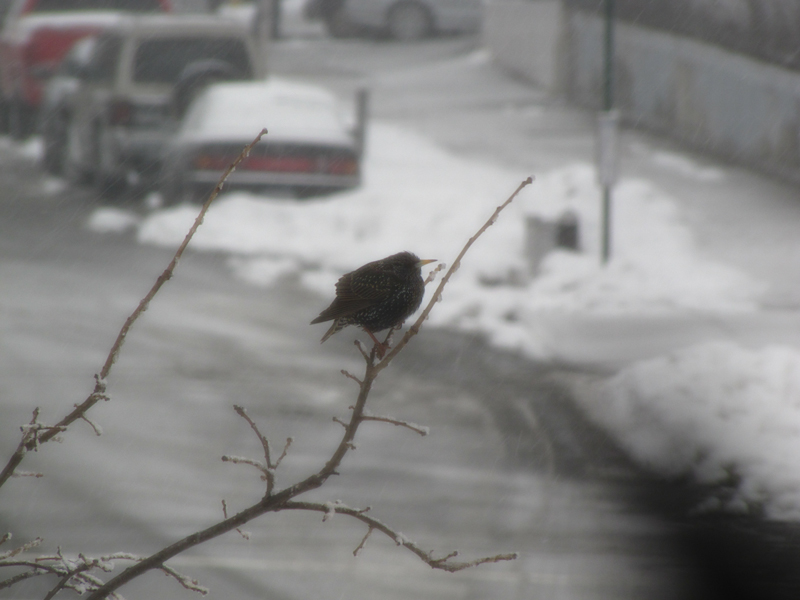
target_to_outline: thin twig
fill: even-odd
[[[280,464],[286,456],[290,447],[294,440],[294,438],[290,436],[291,437],[287,437],[285,445],[283,450],[281,454],[277,460],[274,465],[274,470],[277,470]]]
[[[282,507],[288,510],[301,510],[321,512],[328,514],[332,512],[347,515],[363,522],[372,530],[377,530],[383,533],[397,544],[406,547],[431,567],[449,572],[455,572],[482,564],[513,560],[519,557],[517,553],[507,553],[461,562],[454,562],[449,559],[458,555],[458,551],[452,552],[441,558],[434,558],[432,553],[424,550],[401,533],[394,530],[379,520],[367,515],[361,510],[355,509],[342,504],[290,501]],[[357,548],[355,554],[362,549],[371,531],[369,531]]]
[[[239,528],[236,528],[236,531],[246,540],[250,541],[250,536],[249,532],[246,532]],[[225,499],[222,500],[223,515],[226,520],[228,517],[227,506]]]
[[[18,547],[8,551],[0,555],[0,560],[4,561],[17,555],[30,550],[40,545],[44,540],[40,537],[38,537]],[[11,534],[5,534],[3,542],[11,538]]]
[[[254,467],[262,473],[262,479],[266,480],[270,475],[269,469],[265,467],[262,463],[250,458],[230,455],[223,455],[220,459],[224,462],[229,462],[233,464],[245,464]]]
[[[353,556],[357,557],[365,545],[367,540],[373,532],[375,528],[370,525],[366,533],[357,547],[353,550]]]
[[[265,461],[267,468],[273,468],[271,461],[271,450],[270,445],[266,437],[261,433],[256,424],[249,416],[243,407],[234,404],[234,409],[250,426],[258,438],[262,446],[265,458]]]
[[[341,372],[343,375],[351,379],[360,385],[362,384],[362,380],[358,379],[356,376],[344,369],[342,369]]]
[[[424,437],[429,434],[429,428],[410,422],[394,418],[394,417],[369,414],[362,415],[362,420],[383,422],[407,428],[419,434]]]
[[[185,589],[196,592],[204,596],[208,594],[209,590],[205,586],[200,585],[198,581],[190,577],[184,575],[178,572],[174,569],[166,565],[161,565],[160,568],[163,572],[172,577],[182,585]]]

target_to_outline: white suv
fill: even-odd
[[[264,58],[247,27],[241,23],[207,16],[170,16],[130,17],[100,34],[92,45],[92,54],[79,78],[77,89],[69,95],[63,149],[64,172],[73,182],[93,180],[104,194],[108,195],[131,183],[155,181],[160,167],[163,146],[175,128],[180,113],[194,93],[212,81],[261,79],[265,76]]]

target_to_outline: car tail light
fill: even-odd
[[[206,152],[201,152],[194,157],[193,164],[196,169],[203,170],[222,171],[228,168],[235,159],[235,157]]]
[[[327,168],[328,173],[336,175],[354,175],[358,174],[359,168],[358,161],[354,158],[348,157],[346,158],[335,158],[328,163]]]
[[[241,168],[248,170],[283,172],[312,172],[316,170],[316,161],[312,158],[304,156],[251,156],[242,161]]]
[[[108,118],[109,124],[116,126],[121,126],[128,125],[132,122],[134,111],[132,104],[128,101],[124,100],[114,100],[109,106],[109,111]]]

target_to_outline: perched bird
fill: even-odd
[[[357,325],[363,328],[378,346],[380,357],[385,349],[384,345],[375,338],[374,333],[399,325],[420,307],[424,293],[424,284],[421,274],[421,267],[436,260],[421,260],[414,253],[401,252],[379,260],[368,263],[354,271],[343,275],[336,284],[336,296],[331,305],[320,313],[310,324],[333,320],[333,324],[321,339],[321,343],[348,325]]]

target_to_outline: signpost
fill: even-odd
[[[614,0],[605,0],[604,70],[603,111],[598,115],[597,160],[598,179],[602,189],[601,250],[601,259],[604,265],[611,258],[612,245],[611,215],[612,211],[612,190],[618,176],[619,134],[619,112],[614,109]]]

